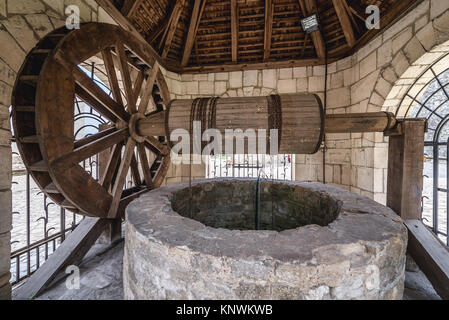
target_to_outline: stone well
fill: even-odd
[[[170,185],[150,192],[131,203],[127,209],[126,239],[124,263],[124,291],[126,299],[401,299],[403,292],[407,232],[400,218],[391,210],[365,197],[334,187],[311,183],[262,181],[257,189],[257,181],[250,179],[194,180],[192,190],[192,207],[190,211],[189,183]],[[256,192],[259,188],[260,197],[259,206],[255,206]]]

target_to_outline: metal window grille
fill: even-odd
[[[402,101],[396,115],[411,118],[428,118],[429,128],[425,138],[424,185],[422,203],[422,220],[449,246],[448,232],[449,228],[449,212],[448,208],[449,202],[449,168],[448,164],[449,152],[449,53],[444,55],[422,73],[409,89]]]

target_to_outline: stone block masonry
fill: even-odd
[[[449,40],[449,2],[441,0],[425,0],[352,56],[330,64],[328,81],[329,95],[327,110],[328,114],[386,111],[396,112],[400,101],[410,82],[422,70],[449,49],[445,42]],[[11,220],[11,170],[10,161],[11,157],[9,115],[10,98],[16,75],[27,53],[43,36],[56,28],[63,26],[65,21],[65,5],[79,5],[82,21],[114,22],[94,0],[0,0],[0,42],[2,46],[0,53],[0,160],[5,164],[0,171],[0,240],[0,298],[6,299],[10,297],[9,274],[9,263]],[[315,93],[324,98],[324,66],[262,70],[180,75],[164,71],[172,98],[191,98],[214,95],[226,97],[267,95],[275,93]],[[326,144],[327,151],[325,170],[328,182],[369,197],[380,202],[385,202],[386,152],[387,140],[380,134],[344,134],[328,136]],[[322,152],[315,155],[296,156],[296,179],[308,181],[320,181],[323,175]],[[173,166],[169,171],[166,183],[187,181],[190,172],[182,167]],[[194,178],[203,178],[205,173],[204,167],[194,167]],[[399,110],[400,117],[403,111]]]
[[[346,113],[360,113],[385,111],[396,112],[405,90],[422,71],[445,52],[449,52],[449,46],[442,45],[449,39],[449,2],[438,0],[424,0],[418,4],[404,16],[353,55],[329,65],[327,114]],[[180,75],[164,71],[173,98],[188,99],[212,95],[224,97],[264,96],[276,93],[315,93],[324,99],[324,66],[319,66],[200,74],[186,74]],[[327,135],[326,144],[326,181],[365,196],[385,204],[386,186],[387,151],[388,141],[381,133],[365,133],[363,134],[349,134]],[[322,182],[323,174],[322,151],[315,155],[296,155],[296,180]],[[403,116],[403,111],[399,110],[398,117]],[[392,92],[399,93],[392,97]],[[196,89],[203,87],[203,91]]]
[[[186,217],[185,205],[188,201],[188,183],[175,184],[149,192],[130,204],[126,210],[127,216],[124,262],[124,299],[210,299],[227,300],[294,299],[317,300],[383,299],[392,300],[402,298],[404,284],[407,231],[400,218],[391,210],[369,199],[338,188],[310,183],[287,182],[271,184],[267,182],[262,184],[262,189],[275,187],[280,191],[275,194],[280,199],[275,218],[276,231],[263,227],[267,225],[274,226],[261,216],[261,227],[258,231],[245,225],[254,221],[254,215],[245,215],[245,205],[251,205],[255,179],[214,179],[194,181],[194,220]],[[319,222],[301,219],[310,215],[311,208],[316,216],[316,205],[320,203],[321,210],[328,211],[337,201],[340,205],[340,214]],[[300,201],[304,206],[295,207],[295,219],[289,220],[289,209],[280,205],[292,200]],[[217,207],[216,202],[225,201],[232,196],[232,201]],[[206,217],[201,216],[202,210],[214,211]],[[239,215],[241,220],[232,218]]]
[[[27,54],[42,37],[57,28],[64,26],[66,18],[64,9],[69,5],[76,5],[80,7],[81,22],[87,22],[94,21],[110,23],[116,23],[97,4],[95,0],[0,0],[0,42],[2,47],[0,51],[0,160],[1,164],[0,169],[0,216],[0,299],[10,299],[11,295],[10,276],[10,263],[11,239],[10,234],[12,227],[11,166],[11,130],[9,122],[9,109],[11,102],[11,95],[16,76]]]

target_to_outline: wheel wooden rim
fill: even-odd
[[[13,124],[19,150],[26,166],[40,188],[54,201],[63,207],[77,213],[104,218],[115,218],[122,215],[127,204],[143,193],[160,186],[166,175],[170,160],[166,137],[139,137],[135,129],[136,120],[143,117],[152,98],[157,108],[154,112],[163,112],[170,98],[164,78],[154,58],[131,34],[116,26],[98,23],[89,23],[74,31],[63,28],[56,30],[43,39],[28,55],[18,75],[13,92]],[[75,142],[74,129],[74,107],[75,95],[110,121],[107,129]],[[102,57],[112,93],[112,98],[94,82],[78,65],[94,56]],[[104,173],[97,181],[79,163],[108,149],[110,153]],[[134,178],[135,186],[124,190],[125,181],[129,171]],[[132,68],[137,75],[133,81],[131,75]],[[124,94],[120,93],[121,82]],[[149,156],[155,159],[150,164]]]

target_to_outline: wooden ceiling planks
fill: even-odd
[[[378,5],[382,15],[381,25],[383,29],[419,0],[234,0],[111,0],[142,36],[156,49],[169,70],[177,72],[198,72],[247,69],[263,66],[286,65],[304,65],[304,63],[323,63],[327,48],[329,59],[334,61],[345,57],[364,45],[377,34],[380,30],[367,30],[365,24],[365,8],[370,5]],[[321,30],[307,35],[302,29],[301,18],[317,12],[321,25]],[[176,9],[176,4],[180,1],[185,2],[178,11],[176,19],[170,18]]]

